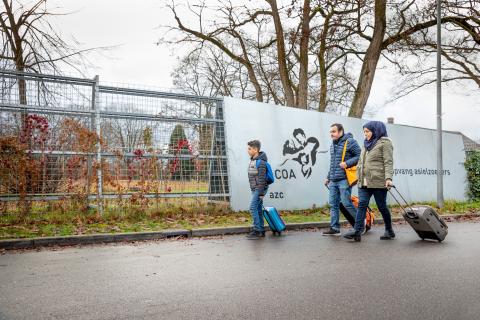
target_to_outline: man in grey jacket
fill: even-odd
[[[261,145],[260,141],[256,140],[248,142],[248,153],[250,157],[250,162],[248,168],[248,177],[252,194],[250,209],[253,221],[253,230],[247,236],[248,239],[255,240],[265,236],[264,221],[262,212],[263,210],[263,200],[268,188],[266,177],[267,168],[266,167],[267,157],[264,152],[260,151]]]
[[[361,149],[351,133],[344,133],[344,127],[340,124],[336,123],[331,125],[330,132],[332,143],[330,149],[330,168],[325,183],[329,188],[329,200],[331,221],[329,230],[323,233],[323,235],[340,235],[340,225],[339,221],[340,201],[344,206],[350,215],[354,218],[356,217],[356,209],[351,200],[351,187],[348,182],[345,169],[357,165],[361,153]],[[343,150],[346,143],[347,145],[344,159],[342,161]]]

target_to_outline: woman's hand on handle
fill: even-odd
[[[389,188],[394,187],[393,181],[389,179],[387,179],[385,185],[387,189],[391,189]]]

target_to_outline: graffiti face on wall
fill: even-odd
[[[282,166],[289,161],[293,161],[297,163],[300,168],[301,172],[304,177],[308,179],[311,175],[314,167],[317,161],[317,157],[318,149],[320,145],[318,139],[314,137],[307,137],[303,129],[299,128],[293,130],[292,138],[284,142],[282,155],[286,158],[281,165]]]

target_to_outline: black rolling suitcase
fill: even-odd
[[[448,227],[444,220],[439,216],[435,209],[429,206],[409,206],[408,203],[397,189],[393,187],[406,205],[406,209],[398,200],[390,189],[390,193],[403,210],[403,217],[416,232],[422,240],[429,239],[436,240],[440,242],[444,240],[448,233]]]

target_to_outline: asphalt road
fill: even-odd
[[[448,238],[442,243],[420,241],[408,226],[396,226],[397,239],[393,241],[379,241],[380,228],[362,239],[362,243],[354,243],[338,237],[322,237],[320,232],[290,232],[279,238],[269,236],[259,241],[248,241],[242,236],[204,239],[170,240],[132,244],[125,244],[79,247],[23,252],[8,252],[0,256],[0,319],[361,319],[365,320],[378,319],[480,319],[480,222],[451,223]]]

